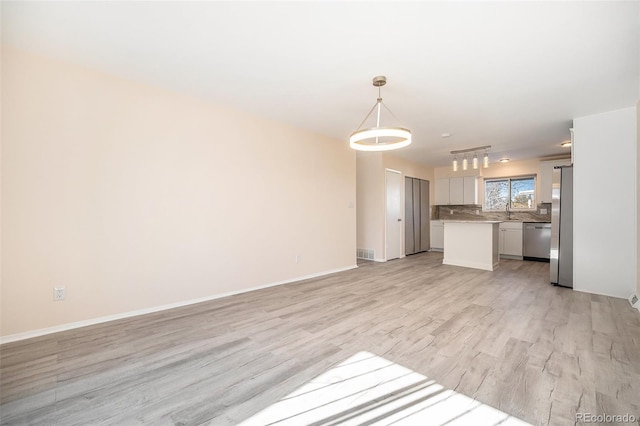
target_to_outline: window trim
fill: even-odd
[[[536,211],[538,202],[537,200],[538,196],[537,185],[537,174],[525,174],[523,175],[516,175],[512,176],[500,177],[484,178],[483,199],[483,211],[490,212],[500,212],[504,210],[500,209],[487,209],[486,184],[487,182],[496,181],[508,181],[508,198],[509,210],[515,212],[519,211],[524,212]],[[531,208],[515,208],[511,207],[511,180],[527,179],[529,178],[533,179],[534,189],[533,196],[534,194],[534,203]]]

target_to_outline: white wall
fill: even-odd
[[[355,216],[355,155],[346,141],[339,141],[203,101],[54,60],[2,48],[2,245],[1,336],[6,336],[241,291],[273,283],[355,266],[356,231]],[[53,286],[67,286],[67,300],[53,302]]]
[[[636,217],[637,195],[636,142],[637,114],[636,107],[574,119],[574,290],[625,298],[633,292],[636,284],[636,249],[637,221]]]

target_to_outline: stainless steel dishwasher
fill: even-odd
[[[551,223],[545,223],[525,222],[523,225],[523,258],[526,260],[533,260],[549,262],[550,258],[551,232]]]

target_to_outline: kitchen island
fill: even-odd
[[[473,268],[492,271],[499,265],[499,225],[502,221],[468,220],[443,220],[444,228],[444,250],[443,264]]]

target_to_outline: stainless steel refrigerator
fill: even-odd
[[[553,171],[552,181],[551,240],[550,265],[550,280],[552,284],[566,287],[573,288],[573,166],[556,166]]]
[[[410,177],[405,177],[405,254],[408,255],[430,250],[430,223],[429,200],[429,183],[428,181]]]

